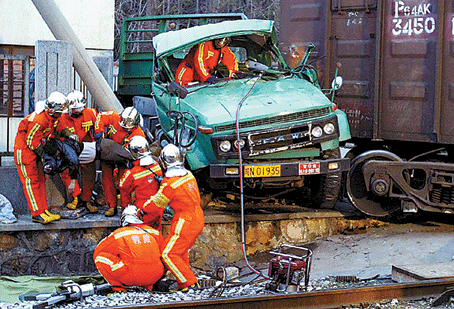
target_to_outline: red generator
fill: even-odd
[[[266,285],[266,289],[276,292],[291,292],[298,291],[303,284],[305,290],[308,284],[312,257],[312,250],[304,247],[289,245],[282,245],[277,249],[269,252],[275,256],[270,260],[268,274],[272,281]]]

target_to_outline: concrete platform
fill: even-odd
[[[106,218],[101,210],[101,214],[90,214],[75,220],[62,219],[47,225],[32,222],[29,215],[20,215],[17,224],[0,224],[0,275],[87,275],[96,273],[92,255],[94,249],[101,239],[120,226],[120,217]],[[340,204],[338,210],[324,211],[306,208],[301,208],[301,212],[288,213],[250,214],[245,216],[245,237],[248,256],[272,250],[285,243],[299,245],[313,241],[322,237],[359,229],[363,230],[381,224],[373,219],[358,218],[357,213],[346,205]],[[216,209],[205,209],[205,228],[190,252],[191,265],[198,270],[212,270],[219,266],[232,264],[243,259],[241,237],[241,218],[240,213],[227,212]],[[162,231],[165,236],[169,232],[170,222],[164,222]]]
[[[99,241],[120,226],[120,215],[109,219],[103,215],[105,209],[100,209],[99,214],[89,214],[74,220],[64,219],[45,225],[32,222],[15,167],[0,167],[0,193],[6,196],[12,203],[18,215],[18,222],[11,224],[0,224],[0,275],[88,275],[96,272],[92,256],[93,251]],[[363,231],[369,227],[383,225],[378,221],[365,218],[348,203],[339,203],[334,210],[324,210],[308,208],[293,205],[261,204],[258,209],[248,210],[245,219],[245,241],[248,256],[275,249],[282,244],[302,245],[324,237],[359,230]],[[191,265],[196,269],[211,270],[219,266],[232,264],[243,259],[241,230],[242,224],[238,205],[227,205],[223,208],[209,202],[204,209],[205,215],[205,228],[190,252]],[[46,187],[49,204],[57,212],[62,211],[61,206],[66,202],[63,196],[64,190],[56,182],[48,180]],[[165,236],[169,230],[170,222],[164,222],[162,232]]]

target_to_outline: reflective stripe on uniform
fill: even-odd
[[[182,274],[176,266],[171,260],[168,255],[170,251],[171,251],[177,240],[179,239],[181,231],[185,222],[185,220],[181,218],[180,218],[176,226],[175,230],[175,234],[173,235],[163,251],[162,256],[164,262],[167,266],[177,278],[182,282],[180,283],[184,283],[187,281],[183,274]]]
[[[99,129],[100,115],[99,113],[96,117],[95,128],[95,130]]]
[[[118,270],[124,266],[123,262],[116,263],[116,264],[112,262],[112,261],[105,257],[99,256],[98,255],[95,259],[95,263],[98,262],[105,264],[110,266],[112,271]]]
[[[140,172],[133,175],[133,178],[136,180],[153,174],[153,172],[149,170],[145,170],[145,171]]]
[[[27,146],[31,149],[33,149],[32,147],[32,143],[34,136],[38,130],[40,126],[39,124],[35,124],[27,137],[26,142]]]
[[[178,79],[180,82],[181,84],[182,78],[183,76],[186,71],[186,68],[183,67],[178,75]]]
[[[21,164],[20,166],[22,175],[25,179],[25,189],[29,198],[31,205],[33,211],[38,211],[38,204],[35,197],[34,193],[32,189],[31,183],[31,179],[29,178],[26,170],[25,165]],[[18,154],[18,156],[19,158],[21,154]]]
[[[198,56],[198,60],[199,66],[203,75],[206,76],[210,75],[207,72],[204,64],[203,53],[205,47],[205,43],[201,43],[199,47]]]
[[[163,191],[167,184],[165,184],[160,187],[158,192],[144,203],[143,208],[147,208],[145,207],[152,202],[158,207],[163,209],[167,206],[170,201],[170,199],[166,197],[163,193]]]
[[[147,228],[148,229],[140,230],[139,229],[129,230],[123,231],[115,234],[114,237],[116,239],[133,235],[140,235],[149,233],[152,234],[159,235],[159,233],[158,231],[153,229]]]
[[[84,122],[83,121],[81,127],[82,125],[82,128],[86,131],[84,132],[88,132],[93,125],[93,123],[90,119],[90,121]]]
[[[107,135],[111,136],[112,135],[116,134],[117,132],[117,131],[113,125],[109,125],[109,129]]]
[[[120,189],[123,186],[124,182],[127,178],[131,172],[130,170],[126,170],[122,177],[121,178],[119,182]]]
[[[179,179],[173,183],[171,185],[172,188],[175,189],[177,188],[186,182],[192,179],[193,179],[193,175],[189,173],[183,177]]]

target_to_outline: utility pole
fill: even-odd
[[[81,42],[53,0],[31,0],[57,40],[67,41],[73,44],[73,55],[74,67],[84,82],[99,107],[103,110],[107,110],[111,109],[120,113],[123,109],[123,107],[115,95],[105,79],[90,56],[89,56]]]

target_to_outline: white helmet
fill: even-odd
[[[121,127],[125,129],[126,130],[130,130],[136,127],[140,124],[140,120],[141,120],[140,114],[136,108],[132,107],[128,107],[124,109],[120,115],[121,119],[119,123]]]
[[[66,96],[59,92],[55,91],[50,94],[45,103],[45,108],[51,112],[48,113],[52,116],[56,116],[56,113],[63,113],[67,112],[68,104],[68,102]]]
[[[166,171],[166,177],[182,176],[186,175],[187,171],[184,167],[184,157],[182,153],[178,147],[173,144],[167,144],[161,151],[159,158],[159,160],[162,166]]]
[[[121,224],[122,226],[126,226],[130,224],[141,224],[144,222],[138,217],[141,216],[141,210],[136,206],[131,204],[124,208],[124,209],[121,216]]]
[[[133,158],[136,160],[143,158],[150,155],[151,153],[150,147],[148,142],[146,138],[142,136],[138,135],[132,137],[128,146],[130,152]]]
[[[72,90],[67,96],[67,98],[69,102],[69,113],[71,116],[75,116],[80,115],[86,106],[86,100],[82,92],[76,90]]]

